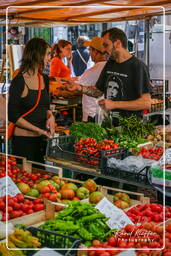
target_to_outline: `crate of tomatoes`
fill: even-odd
[[[84,139],[81,139],[77,141],[76,140],[75,136],[71,135],[68,136],[61,136],[51,139],[49,139],[46,154],[47,157],[58,159],[64,159],[68,161],[71,161],[85,166],[94,167],[101,169],[105,169],[106,167],[107,162],[107,158],[114,157],[119,159],[123,159],[127,154],[127,150],[119,147],[119,144],[117,144],[112,140],[104,139],[98,143],[95,139],[88,137]]]

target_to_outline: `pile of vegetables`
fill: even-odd
[[[93,241],[92,245],[88,252],[88,256],[112,256],[117,255],[123,251],[127,250],[129,248],[137,248],[136,255],[139,256],[143,256],[150,255],[148,256],[157,255],[165,255],[169,256],[171,254],[165,254],[166,252],[170,252],[170,230],[171,226],[169,223],[166,227],[166,237],[168,237],[166,244],[166,249],[163,250],[163,227],[156,226],[154,223],[146,223],[142,225],[136,225],[128,224],[120,230],[113,236],[107,239],[103,244],[98,241]],[[131,250],[125,255],[132,255]],[[121,248],[125,248],[122,251]],[[164,254],[161,253],[164,252]]]
[[[119,128],[113,127],[109,117],[110,116],[106,117],[102,125],[106,130],[108,139],[114,140],[116,144],[117,143],[122,147],[129,149],[136,149],[136,151],[138,151],[137,146],[140,144],[147,142],[147,139],[145,139],[149,134],[153,134],[154,132],[154,124],[149,122],[144,122],[140,120],[135,116],[128,117],[119,117]]]
[[[141,223],[150,222],[152,221],[156,223],[160,223],[164,221],[163,214],[164,208],[161,204],[157,204],[153,203],[151,204],[144,204],[138,205],[132,208],[126,212],[126,213],[133,223]],[[165,211],[166,217],[165,215],[166,220],[171,218],[171,207],[167,207],[166,209],[165,207]]]
[[[74,151],[80,156],[76,158],[75,157],[75,161],[81,162],[95,166],[99,165],[99,161],[98,158],[101,158],[101,151],[108,151],[104,154],[107,155],[114,154],[115,152],[116,151],[111,149],[115,149],[119,148],[119,145],[117,144],[112,140],[105,139],[101,141],[97,142],[96,139],[93,139],[89,137],[85,138],[87,139],[81,139],[75,143],[74,147]],[[86,156],[88,157],[85,157]]]
[[[38,228],[46,230],[54,231],[61,234],[68,235],[78,239],[81,239],[83,243],[87,246],[91,245],[92,240],[97,239],[102,242],[104,241],[115,232],[109,228],[105,222],[109,219],[105,217],[105,215],[101,213],[95,208],[91,205],[87,203],[83,203],[78,201],[72,201],[67,208],[57,213],[54,220],[48,220]],[[65,248],[69,247],[73,244],[71,240],[67,239],[67,241],[63,241],[64,243],[60,245]]]
[[[141,155],[145,158],[155,160],[157,161],[160,160],[161,156],[162,158],[163,152],[163,148],[161,147],[157,147],[159,148],[154,149],[156,148],[145,149],[147,148],[141,148],[141,151],[139,152],[140,154]]]
[[[102,141],[106,136],[107,135],[106,130],[97,124],[95,123],[94,123],[76,122],[75,122],[71,125],[70,130],[70,134],[75,135],[77,139],[78,140],[82,138],[83,139],[90,137],[96,139],[98,141]]]
[[[132,116],[127,118],[119,116],[119,123],[121,127],[121,130],[122,134],[126,135],[130,137],[131,137],[136,140],[140,138],[146,138],[149,134],[153,134],[154,130],[154,123],[148,122],[144,122],[143,120],[139,120],[136,116],[132,115]]]

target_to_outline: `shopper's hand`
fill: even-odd
[[[38,135],[41,135],[39,136],[43,135],[49,138],[52,138],[52,136],[50,132],[42,129],[38,129],[37,131]]]
[[[46,123],[46,127],[48,130],[48,131],[52,137],[54,137],[55,131],[55,119],[53,115],[49,115],[51,116],[47,119]]]
[[[72,80],[67,79],[63,79],[61,80],[64,85],[65,85],[65,89],[69,91],[78,91],[80,87],[80,85],[79,84],[72,81]]]
[[[117,103],[113,101],[108,99],[103,99],[99,101],[98,102],[99,105],[102,109],[107,110],[111,110],[116,108],[116,104],[114,103]]]

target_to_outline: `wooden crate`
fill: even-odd
[[[131,200],[131,205],[129,206],[138,205],[136,204],[150,203],[150,199],[149,197],[145,197],[143,193],[140,193],[123,190],[118,188],[114,188],[105,186],[97,185],[98,190],[102,192],[112,203],[113,199],[113,194],[119,192],[123,193],[127,193],[130,196]],[[58,174],[61,179],[68,182],[72,182],[77,184],[80,185],[84,183],[84,181],[81,181],[73,179],[62,177],[62,168],[57,167],[45,164],[37,163],[32,161],[28,161],[26,158],[17,156],[14,156],[22,162],[20,167],[24,169],[28,172],[30,173],[33,171],[33,165],[37,165],[42,167],[45,168],[49,168],[54,169],[54,173],[55,175],[57,170],[58,172]],[[47,170],[37,169],[38,170],[37,171],[45,173],[53,173]],[[136,197],[136,199],[133,199],[133,197]],[[34,168],[35,171],[36,169],[37,168]],[[11,156],[13,155],[8,155]]]
[[[8,154],[8,157],[15,157],[17,162],[17,166],[22,169],[26,170],[28,173],[32,173],[33,171],[33,165],[41,166],[40,167],[40,168],[35,168],[34,166],[34,170],[38,169],[37,170],[37,171],[42,172],[45,174],[47,174],[49,171],[45,169],[40,169],[42,168],[41,167],[45,168],[49,169],[48,168],[54,169],[54,171],[55,175],[57,170],[59,177],[62,177],[62,168],[46,164],[39,163],[27,160],[27,158],[19,156],[12,155]],[[6,156],[6,154],[4,153],[0,153],[0,155]],[[21,163],[18,163],[19,162]]]
[[[138,204],[150,203],[150,199],[149,197],[145,197],[144,194],[140,193],[134,192],[129,191],[116,188],[113,188],[105,186],[100,186],[99,189],[108,199],[109,200],[112,202],[113,200],[113,195],[118,192],[123,193],[124,193],[128,194],[131,200],[130,205],[130,207],[123,210],[126,211],[129,209],[129,208]],[[133,197],[136,197],[136,199],[131,198]]]
[[[46,220],[46,214],[44,210],[43,211],[33,212],[35,213],[29,214],[24,216],[9,220],[9,222],[15,225],[16,224],[22,224],[28,226],[29,226],[36,223]]]
[[[109,201],[113,202],[113,194],[118,193],[116,192],[126,193],[130,196],[131,200],[130,207],[123,210],[125,211],[129,210],[132,207],[139,204],[150,203],[150,199],[149,197],[145,197],[144,194],[140,193],[134,192],[129,191],[116,188],[113,188],[105,186],[97,185],[97,190],[102,192]],[[61,179],[68,182],[72,182],[76,184],[80,185],[84,183],[84,181],[74,180],[76,179],[64,178],[65,177],[61,178]],[[46,203],[54,205],[54,208],[51,206],[53,210],[52,211],[55,209],[55,205],[58,205],[65,206],[65,204],[63,204],[56,202],[51,202],[47,200]],[[132,197],[136,197],[136,199],[132,199]]]

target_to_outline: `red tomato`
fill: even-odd
[[[34,211],[31,209],[30,208],[27,212],[27,214],[32,214]]]
[[[16,196],[19,202],[25,201],[24,200],[24,196],[21,192],[20,194],[17,194]]]
[[[18,203],[14,203],[13,208],[16,210],[20,209],[20,204]]]
[[[36,199],[34,199],[33,202],[35,204],[43,203],[43,200],[38,198]]]
[[[114,236],[109,238],[108,237],[108,241],[109,245],[114,247],[115,246],[116,246],[117,241],[115,237]]]
[[[98,240],[93,240],[92,242],[92,246],[95,247],[102,247],[102,245],[100,241]]]
[[[42,204],[37,204],[33,206],[34,211],[40,211],[44,209],[44,205]]]
[[[0,210],[3,210],[5,206],[5,204],[3,200],[1,198],[0,201]]]

